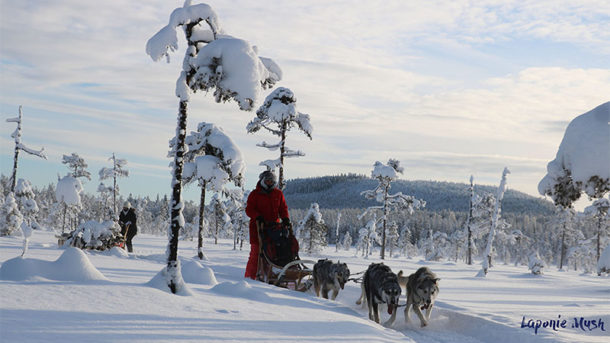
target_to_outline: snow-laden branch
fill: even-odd
[[[275,144],[270,144],[264,141],[261,143],[256,144],[256,146],[263,147],[269,149],[270,151],[274,151],[281,147],[281,140],[279,143]]]
[[[178,47],[177,28],[181,26],[204,21],[209,25],[209,29],[212,33],[211,38],[213,39],[220,30],[217,16],[213,9],[208,4],[199,4],[187,6],[185,2],[185,7],[175,9],[170,16],[169,23],[158,31],[154,36],[149,39],[146,45],[146,52],[155,62],[165,57],[169,63],[169,52],[177,51]],[[193,38],[197,40],[204,40],[204,37],[211,37],[206,35],[201,34]]]
[[[269,88],[279,81],[278,75],[269,71],[258,56],[253,48],[247,41],[231,37],[215,39],[200,49],[198,55],[189,60],[190,68],[195,72],[188,85],[193,91],[202,90],[207,91],[214,90],[215,102],[225,102],[233,99],[238,102],[240,109],[245,110],[251,110],[260,93],[261,88]]]
[[[20,143],[15,146],[19,149],[31,155],[33,155],[42,158],[46,160],[47,158],[46,154],[44,152],[44,147],[43,147],[39,150],[38,150],[31,149]]]
[[[281,164],[280,159],[276,159],[274,160],[265,160],[260,162],[259,164],[260,166],[264,166],[268,169],[265,169],[271,171],[274,170],[282,165]]]
[[[292,150],[286,147],[285,148],[284,157],[286,158],[297,157],[301,157],[305,156],[305,153],[299,150]]]

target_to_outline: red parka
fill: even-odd
[[[256,276],[258,264],[258,255],[259,249],[258,234],[256,224],[256,220],[259,216],[263,217],[265,222],[280,222],[280,219],[289,218],[288,208],[282,191],[275,187],[269,191],[262,188],[259,181],[255,190],[250,193],[247,200],[246,213],[250,219],[249,227],[251,250],[250,255],[246,269],[245,276],[254,279]]]

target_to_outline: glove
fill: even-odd
[[[282,226],[287,229],[291,229],[292,227],[291,223],[289,218],[282,218]]]

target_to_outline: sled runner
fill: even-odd
[[[272,222],[270,223],[265,223],[264,227],[257,223],[259,239],[259,255],[257,275],[257,280],[261,281],[281,287],[301,291],[305,291],[311,287],[311,283],[312,269],[307,267],[305,263],[314,263],[314,261],[305,260],[301,260],[298,255],[299,246],[291,228],[285,228],[279,223]]]

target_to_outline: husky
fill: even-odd
[[[379,310],[378,306],[382,303],[386,303],[388,312],[392,316],[384,324],[384,326],[392,325],[395,319],[401,290],[396,274],[393,273],[390,268],[382,263],[371,263],[363,276],[362,288],[362,292],[361,296],[356,303],[360,304],[364,302],[368,303],[369,318],[377,323],[380,322]]]
[[[434,303],[439,291],[438,282],[440,280],[428,267],[421,267],[414,273],[408,276],[406,285],[407,295],[407,300],[406,307],[404,312],[405,316],[405,320],[408,324],[410,320],[409,316],[411,306],[421,321],[421,327],[427,326]],[[422,312],[424,308],[426,312],[425,318]]]
[[[335,300],[339,292],[339,289],[344,289],[344,285],[349,280],[350,272],[346,263],[340,263],[340,261],[334,264],[331,260],[325,259],[321,259],[313,266],[313,279],[316,295],[316,296],[320,297],[320,289],[322,292],[322,297],[328,300],[328,294],[331,289],[332,291],[331,299]]]

